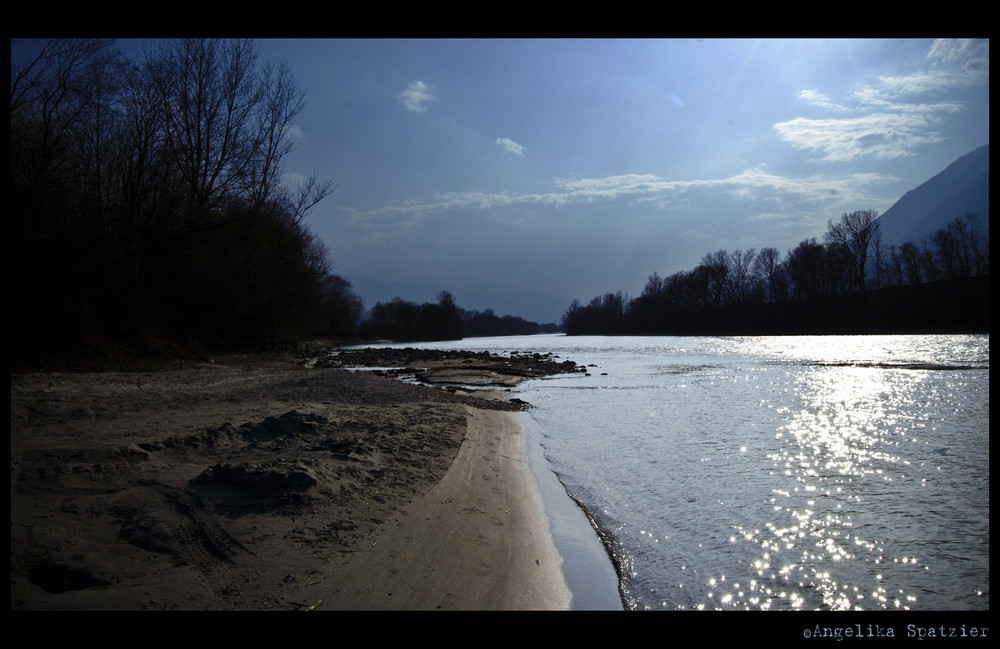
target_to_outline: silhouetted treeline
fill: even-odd
[[[438,296],[438,303],[425,303],[420,305],[397,298],[387,303],[378,303],[370,309],[367,318],[360,324],[359,333],[361,338],[371,340],[384,339],[402,341],[456,340],[462,338],[463,328],[462,311],[455,303],[451,294],[443,290]]]
[[[876,212],[860,211],[843,215],[839,221],[830,221],[822,244],[813,239],[804,240],[782,259],[777,249],[719,251],[705,255],[697,267],[662,278],[654,272],[636,299],[619,292],[596,296],[586,306],[575,300],[562,316],[567,334],[713,334],[878,333],[932,331],[988,331],[989,277],[989,236],[981,232],[977,215],[958,217],[923,242],[883,246]]]
[[[291,188],[284,183],[282,161],[294,145],[291,124],[303,107],[303,95],[286,66],[262,61],[252,41],[167,40],[133,60],[124,56],[111,41],[87,39],[35,42],[31,60],[11,62],[11,207],[15,359],[43,346],[51,350],[74,349],[92,340],[112,344],[157,339],[186,346],[231,349],[281,345],[317,331],[352,329],[350,312],[361,308],[346,285],[330,275],[326,250],[302,223],[307,211],[330,192],[330,186],[310,178]]]
[[[554,323],[540,324],[532,321],[528,321],[521,317],[509,315],[497,316],[490,308],[482,312],[476,311],[466,311],[464,320],[465,322],[464,337],[504,336],[511,335],[530,335],[542,333],[553,333],[560,330],[559,326]]]
[[[436,303],[417,304],[405,301],[398,297],[387,303],[377,303],[363,320],[358,328],[359,337],[368,340],[422,341],[441,340],[457,340],[469,337],[514,335],[528,335],[540,333],[550,333],[561,329],[553,323],[543,325],[525,320],[517,316],[496,316],[491,308],[484,311],[466,311],[457,305],[453,296],[446,290],[438,294]]]
[[[321,335],[344,340],[357,338],[363,309],[363,303],[360,297],[356,295],[348,281],[338,276],[330,275],[322,282],[322,292],[318,315],[317,332]]]

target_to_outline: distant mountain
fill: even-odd
[[[933,234],[949,222],[970,213],[978,214],[980,218],[979,226],[985,234],[989,228],[989,144],[959,158],[944,170],[915,189],[908,192],[879,218],[883,244],[901,245],[909,241],[919,243],[923,238]]]

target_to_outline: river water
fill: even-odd
[[[620,572],[620,594],[626,608],[668,610],[842,610],[985,611],[989,609],[989,336],[981,335],[714,337],[575,337],[546,335],[471,339],[408,346],[550,353],[588,367],[587,374],[568,374],[527,382],[517,389],[534,408],[530,412],[546,460],[569,494],[585,507],[603,533]]]

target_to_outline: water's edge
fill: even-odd
[[[620,566],[613,560],[613,548],[606,545],[606,535],[598,526],[584,504],[570,495],[545,456],[538,425],[529,412],[516,413],[526,433],[525,449],[529,462],[529,466],[541,493],[552,536],[563,563],[563,573],[573,597],[571,610],[623,610],[626,604],[621,592]]]

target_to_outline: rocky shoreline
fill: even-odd
[[[360,349],[329,348],[309,361],[313,366],[344,369],[359,368],[383,368],[372,370],[377,374],[412,380],[419,383],[442,386],[512,387],[528,379],[567,373],[584,373],[587,369],[570,360],[559,360],[550,353],[525,353],[513,351],[508,355],[495,354],[487,351],[445,350],[433,350],[414,348],[370,348]]]

